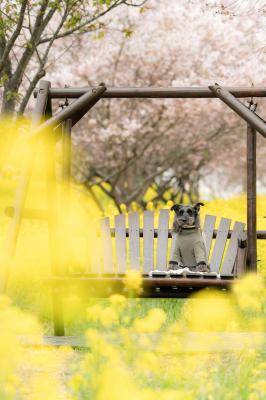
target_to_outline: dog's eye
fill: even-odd
[[[182,210],[181,209],[179,214],[182,215],[183,215],[184,211]]]
[[[192,215],[193,214],[191,209],[190,210],[189,208],[188,213],[191,217]]]

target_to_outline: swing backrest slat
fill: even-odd
[[[126,248],[126,225],[125,216],[124,214],[120,214],[115,216],[115,233],[116,255],[116,272],[121,274],[126,272],[127,259]]]
[[[207,259],[209,259],[209,258],[211,247],[213,237],[214,227],[215,229],[216,216],[208,215],[206,215],[204,220],[203,229],[202,229],[205,241],[206,251]]]
[[[167,264],[168,242],[168,238],[169,216],[169,210],[167,209],[161,209],[159,213],[158,232],[157,245],[157,249],[156,268],[159,270],[164,270],[167,268]]]
[[[147,273],[151,271],[154,267],[154,212],[152,211],[144,211],[143,220],[143,273]]]
[[[240,234],[244,231],[245,225],[244,223],[239,222],[235,222],[228,248],[225,256],[223,262],[221,272],[224,274],[232,274],[233,272],[234,264],[236,259],[237,253],[238,237],[239,239]]]
[[[135,212],[131,213],[130,213],[128,217],[129,221],[129,245],[130,265],[130,269],[139,270],[140,270],[140,237],[139,233],[140,227],[140,218],[139,213]]]
[[[112,241],[110,227],[110,221],[108,217],[101,219],[101,224],[100,226],[102,235],[103,265],[104,266],[103,271],[105,273],[114,273],[114,265],[112,249]]]
[[[211,257],[210,266],[211,271],[215,272],[219,272],[219,270],[223,255],[231,223],[231,220],[226,218],[221,218],[221,220],[217,231],[217,235]]]

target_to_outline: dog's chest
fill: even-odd
[[[183,264],[187,266],[194,265],[196,264],[195,251],[195,247],[198,243],[203,241],[202,234],[201,232],[198,228],[197,230],[187,231],[183,231],[177,234],[176,241],[182,260]]]

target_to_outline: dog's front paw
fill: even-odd
[[[179,263],[175,261],[171,261],[170,260],[168,269],[171,270],[177,270],[182,269],[184,268],[183,264]]]
[[[208,265],[204,262],[201,262],[197,264],[197,271],[200,272],[210,272],[210,269]]]

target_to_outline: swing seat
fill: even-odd
[[[154,228],[154,212],[146,210],[143,214],[143,228],[140,228],[140,214],[136,212],[128,214],[128,227],[126,227],[126,217],[123,213],[115,216],[115,226],[111,228],[108,216],[100,220],[100,233],[96,240],[100,240],[102,260],[95,253],[92,257],[90,270],[85,273],[79,273],[53,276],[49,281],[53,289],[53,294],[55,315],[55,332],[63,333],[62,308],[62,294],[71,293],[76,290],[79,295],[93,297],[107,297],[115,293],[128,294],[125,284],[126,271],[129,269],[141,272],[142,276],[142,287],[138,297],[155,298],[184,298],[203,288],[214,288],[224,290],[229,290],[233,280],[239,277],[245,272],[247,243],[244,223],[236,221],[230,231],[231,219],[221,218],[217,230],[215,230],[216,216],[206,215],[204,221],[202,230],[205,236],[206,248],[211,274],[189,274],[185,276],[177,276],[164,274],[154,277],[149,275],[152,270],[167,271],[168,257],[171,242],[172,234],[169,228],[169,220],[170,214],[168,209],[160,209],[158,220],[158,228]],[[56,321],[57,316],[60,322]]]
[[[143,278],[143,286],[142,297],[164,297],[163,294],[171,294],[175,297],[190,295],[194,290],[209,286],[227,289],[230,285],[231,281],[245,273],[245,265],[247,245],[245,224],[241,222],[235,222],[232,230],[230,230],[231,220],[226,218],[221,218],[217,230],[215,230],[216,216],[206,215],[204,221],[202,231],[205,238],[207,258],[211,273],[189,273],[185,275],[167,274],[169,251],[172,244],[172,231],[169,227],[169,220],[170,214],[168,209],[160,209],[157,228],[154,227],[154,211],[143,211],[143,228],[140,228],[140,214],[136,212],[128,214],[128,227],[126,227],[126,215],[120,214],[115,216],[115,227],[110,227],[110,217],[102,218],[100,222],[100,235],[97,239],[100,243],[101,250],[99,254],[92,254],[91,265],[87,272],[71,273],[54,276],[49,282],[59,284],[69,284],[80,281],[86,284],[93,282],[93,292],[105,297],[116,290],[120,292],[125,290],[122,284],[127,270],[139,271]],[[160,285],[164,288],[169,286],[169,293],[164,290],[160,291]],[[186,290],[171,291],[173,287]],[[113,281],[114,287],[107,288]],[[156,289],[153,293],[150,288]],[[151,271],[155,272],[152,277]],[[104,290],[100,290],[102,285]]]
[[[102,244],[103,266],[102,270],[99,262],[92,265],[92,272],[96,274],[111,274],[122,275],[126,273],[127,267],[134,270],[142,272],[143,276],[147,278],[152,270],[162,271],[160,278],[164,276],[163,271],[167,271],[169,249],[171,245],[172,232],[169,228],[169,220],[170,214],[168,209],[159,210],[158,229],[154,229],[154,213],[146,210],[143,214],[143,228],[140,228],[140,215],[137,213],[130,213],[128,217],[128,228],[126,228],[126,219],[124,214],[115,216],[115,228],[110,228],[110,218],[103,218],[101,221],[101,238]],[[231,220],[226,218],[221,218],[217,231],[215,230],[216,216],[206,215],[202,230],[205,237],[206,251],[210,268],[211,274],[186,274],[193,278],[201,278],[206,284],[206,280],[215,278],[217,285],[220,284],[218,279],[228,280],[242,275],[245,269],[246,243],[246,233],[244,232],[245,224],[241,222],[235,222],[232,230],[230,231]],[[115,258],[114,256],[112,238],[115,238]],[[127,237],[129,240],[129,252],[127,252]],[[176,276],[184,282],[184,277]],[[156,256],[154,252],[156,246]],[[166,273],[165,277],[169,277]]]

